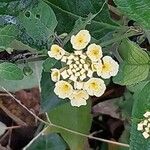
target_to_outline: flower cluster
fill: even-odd
[[[118,72],[119,64],[109,56],[103,56],[103,54],[101,46],[94,43],[90,44],[91,38],[91,36],[87,30],[81,30],[81,31],[71,37],[71,42],[72,46],[74,49],[74,53],[69,53],[59,46],[55,44],[50,47],[52,48],[48,52],[49,57],[56,58],[54,59],[61,60],[65,65],[65,67],[64,67],[59,70],[56,68],[52,69],[51,76],[52,81],[56,82],[54,91],[57,96],[63,99],[68,98],[70,99],[71,103],[72,106],[76,106],[78,107],[82,105],[86,105],[86,101],[89,97],[90,96],[95,96],[99,97],[105,92],[106,88],[104,81],[100,78],[107,79],[111,77],[111,76],[115,76]]]
[[[137,130],[142,132],[142,134],[144,137],[146,139],[150,137],[150,112],[149,111],[147,112],[143,115],[145,118],[142,122],[139,123],[137,127]]]

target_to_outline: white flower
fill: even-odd
[[[79,57],[74,57],[74,61],[78,61],[79,59]]]
[[[74,88],[79,90],[83,89],[83,87],[84,83],[82,82],[74,82]]]
[[[85,60],[87,56],[85,54],[81,54],[80,57],[81,58]]]
[[[61,77],[62,75],[63,79],[67,79],[69,76],[66,70],[65,69],[62,73],[61,71]]]
[[[89,31],[85,30],[81,30],[81,31],[77,33],[77,34],[72,36],[71,39],[71,43],[74,49],[78,50],[82,50],[83,49],[87,46],[91,39],[91,37],[89,33]]]
[[[82,53],[82,51],[74,51],[75,55],[81,55]]]
[[[148,132],[144,132],[142,133],[145,139],[149,138],[150,136],[150,134],[146,133]]]
[[[84,64],[84,69],[88,71],[89,70],[89,66],[86,64]]]
[[[98,78],[93,78],[89,79],[86,83],[85,81],[84,88],[90,96],[95,96],[99,97],[104,94],[104,93],[106,89],[106,88],[105,84],[103,80]]]
[[[76,82],[77,78],[75,75],[71,75],[69,79],[75,82]]]
[[[48,52],[49,57],[56,58],[54,59],[60,60],[65,53],[65,50],[56,44],[53,44],[51,47],[50,51],[48,51]]]
[[[93,70],[92,72],[89,68],[87,75],[90,79],[93,75]]]
[[[61,60],[62,62],[66,62],[67,60],[67,56],[63,56]]]
[[[144,137],[146,139],[150,137],[150,112],[148,111],[143,115],[145,118],[145,119],[139,123],[137,125],[137,130],[142,132],[142,134]]]
[[[67,65],[71,65],[72,64],[72,60],[68,60],[67,63]]]
[[[144,126],[143,127],[143,123],[139,123],[137,129],[138,131],[142,131]]]
[[[52,81],[56,82],[60,80],[60,71],[57,69],[52,69],[51,76]]]
[[[80,80],[83,81],[85,78],[86,80],[86,76],[87,75],[83,74],[80,76]]]
[[[147,111],[143,116],[146,118],[150,117],[150,112]]]
[[[86,55],[87,53],[87,55],[91,60],[92,61],[94,62],[99,61],[102,56],[102,50],[100,45],[92,44],[90,44],[87,49]]]
[[[75,58],[76,57],[72,54],[71,53],[68,57],[68,60],[71,60]]]
[[[97,72],[98,76],[102,75],[101,74],[102,68],[102,63],[100,59],[98,62],[92,62],[91,68],[93,72]]]
[[[78,73],[77,71],[75,74],[76,77],[79,77],[80,75],[79,71]]]
[[[83,65],[81,64],[79,64],[79,68],[82,69],[83,67]]]
[[[79,106],[85,105],[88,103],[86,101],[89,97],[89,95],[87,94],[88,93],[82,90],[74,90],[74,92],[70,95],[69,99],[71,100],[71,105],[74,106],[81,107]]]
[[[101,73],[99,73],[100,76],[105,79],[110,78],[112,76],[116,76],[118,72],[119,68],[119,67],[118,63],[109,56],[105,56],[104,58],[103,56],[102,62],[103,60],[102,69]]]
[[[80,59],[81,64],[85,64],[85,60],[84,59]]]
[[[80,71],[81,74],[83,74],[87,71],[86,70],[82,68]]]
[[[73,73],[71,69],[68,69],[67,72],[69,75],[72,75]]]
[[[61,99],[67,98],[72,94],[73,90],[73,88],[71,84],[65,81],[61,80],[62,81],[58,81],[55,85],[54,91],[57,96],[58,94],[58,97],[63,98]]]

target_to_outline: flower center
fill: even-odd
[[[69,90],[69,86],[66,84],[62,87],[63,91],[65,91],[65,92]]]
[[[103,63],[102,70],[105,72],[107,72],[111,70],[111,64],[109,63],[105,63],[104,65]]]
[[[58,77],[58,72],[55,72],[54,75],[54,77]]]
[[[98,85],[94,82],[91,83],[91,88],[96,90],[98,87]]]
[[[97,56],[99,53],[96,49],[94,50],[93,51],[93,55]]]

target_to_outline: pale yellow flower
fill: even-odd
[[[112,76],[116,76],[118,72],[119,68],[119,64],[109,56],[104,56],[106,57],[103,57],[102,61],[103,61],[102,65],[102,69],[101,74],[99,71],[99,74],[102,78],[107,79],[111,77]]]
[[[88,93],[83,90],[74,90],[74,92],[70,95],[69,99],[71,100],[71,105],[74,106],[81,107],[79,106],[86,105],[87,104],[86,100],[88,100],[89,96],[90,95],[86,94]]]
[[[77,34],[72,36],[71,39],[71,43],[74,49],[78,50],[82,50],[83,49],[87,46],[91,39],[91,37],[89,33],[89,31],[85,30],[81,30],[81,31],[77,33]]]
[[[93,78],[89,79],[86,83],[85,81],[84,88],[90,96],[95,96],[99,97],[104,94],[104,93],[106,89],[106,88],[105,84],[103,80],[98,78]]]
[[[102,56],[102,50],[100,45],[92,44],[90,44],[87,49],[86,55],[87,53],[87,55],[91,60],[92,61],[94,62],[99,61]]]
[[[67,98],[72,94],[73,90],[73,88],[71,84],[65,81],[61,80],[62,81],[58,81],[55,85],[54,91],[57,96],[58,94],[58,97],[63,98],[61,99]]]
[[[56,82],[60,80],[60,71],[57,69],[52,69],[51,76],[52,81]]]
[[[49,57],[56,58],[54,59],[60,60],[65,53],[65,50],[58,45],[57,44],[53,44],[51,47],[50,51],[48,51],[48,52]]]

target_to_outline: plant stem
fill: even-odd
[[[119,36],[116,37],[108,41],[102,42],[99,44],[103,47],[104,47],[116,42],[117,42],[129,37],[141,34],[142,33],[137,33],[139,32],[135,33],[127,33],[123,35]]]

